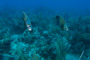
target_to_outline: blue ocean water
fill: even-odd
[[[89,8],[90,4],[90,1],[88,0],[68,0],[70,1],[66,0],[8,0],[10,1],[6,0],[1,0],[0,5],[0,7],[3,7],[1,8],[6,7],[10,7],[14,9],[16,8],[19,9],[23,9],[21,8],[26,9],[24,8],[35,9],[41,7],[46,7],[57,11],[58,10],[62,10],[69,11],[67,10],[74,11],[79,11],[80,12],[81,11],[90,10],[90,6]]]
[[[0,60],[90,60],[90,0],[0,0]]]

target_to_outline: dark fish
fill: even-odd
[[[68,31],[68,27],[65,21],[61,16],[57,15],[56,18],[57,25],[63,30],[66,31]]]
[[[32,27],[31,22],[29,18],[25,12],[23,12],[24,16],[24,21],[26,26],[29,31],[32,31]]]

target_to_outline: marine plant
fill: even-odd
[[[56,34],[57,41],[56,42],[56,48],[57,56],[57,60],[65,60],[66,58],[66,53],[64,49],[64,45],[62,37],[60,39],[59,36],[60,35]]]

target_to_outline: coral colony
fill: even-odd
[[[8,15],[6,15],[6,12],[1,14],[0,17],[0,60],[90,60],[90,16],[71,16],[73,15],[67,16],[70,14],[59,14],[49,13],[48,8],[44,15],[44,12],[37,12],[35,13],[30,11],[26,11],[22,13],[22,12],[15,11],[13,16],[13,12],[8,12],[7,11]],[[66,18],[62,17],[65,16]]]

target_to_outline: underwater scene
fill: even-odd
[[[90,60],[90,0],[0,0],[0,60]]]

